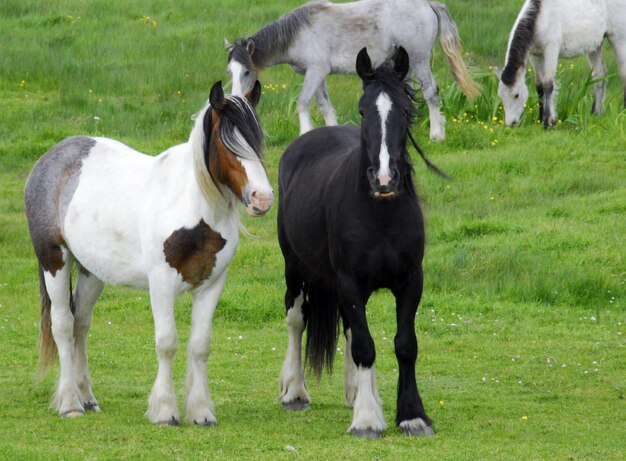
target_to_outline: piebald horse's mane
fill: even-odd
[[[528,53],[532,45],[537,18],[541,7],[541,0],[530,0],[524,15],[519,21],[514,32],[507,51],[507,61],[501,76],[501,80],[505,85],[510,86],[516,82],[518,69],[525,64]]]
[[[278,19],[265,26],[253,35],[246,38],[241,38],[236,41],[229,53],[229,61],[234,59],[242,63],[247,67],[252,68],[263,69],[268,61],[277,54],[283,53],[290,47],[298,33],[303,27],[310,25],[312,13],[324,8],[327,2],[314,2],[305,5],[285,14]],[[246,50],[246,46],[251,39],[254,43],[254,52],[251,57]]]
[[[194,169],[197,181],[206,199],[215,206],[224,203],[224,192],[220,187],[210,168],[210,160],[218,143],[222,145],[236,156],[249,160],[260,160],[263,134],[259,118],[251,103],[245,98],[229,95],[225,95],[225,105],[220,109],[219,120],[214,120],[216,113],[208,102],[193,118],[195,122],[189,141],[194,152]],[[235,206],[235,201],[230,201],[225,204],[226,208],[231,208]],[[214,135],[213,130],[216,123],[218,132]]]

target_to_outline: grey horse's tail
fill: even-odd
[[[43,268],[39,265],[39,282],[41,306],[40,331],[39,338],[39,361],[38,368],[40,375],[44,375],[50,368],[56,357],[57,348],[53,338],[51,327],[51,301],[46,288]]]
[[[478,84],[473,81],[462,58],[462,49],[461,42],[457,27],[444,4],[431,1],[431,5],[438,18],[439,37],[444,52],[448,58],[453,76],[463,93],[470,98],[476,98],[480,93],[480,88]]]

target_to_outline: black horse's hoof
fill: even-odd
[[[399,424],[400,427],[403,431],[406,436],[423,436],[430,437],[435,435],[434,431],[430,425],[420,418],[409,421],[405,421]]]
[[[295,398],[297,399],[287,402],[282,402],[284,408],[288,411],[301,411],[309,408],[310,404],[309,400],[305,400],[300,398]]]

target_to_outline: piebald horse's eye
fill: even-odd
[[[518,99],[520,95],[518,94],[520,93],[518,93],[513,96],[515,97],[513,98]]]

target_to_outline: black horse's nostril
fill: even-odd
[[[366,172],[368,180],[372,183],[376,183],[376,174],[373,166],[372,168],[371,166],[367,168],[367,172]]]

